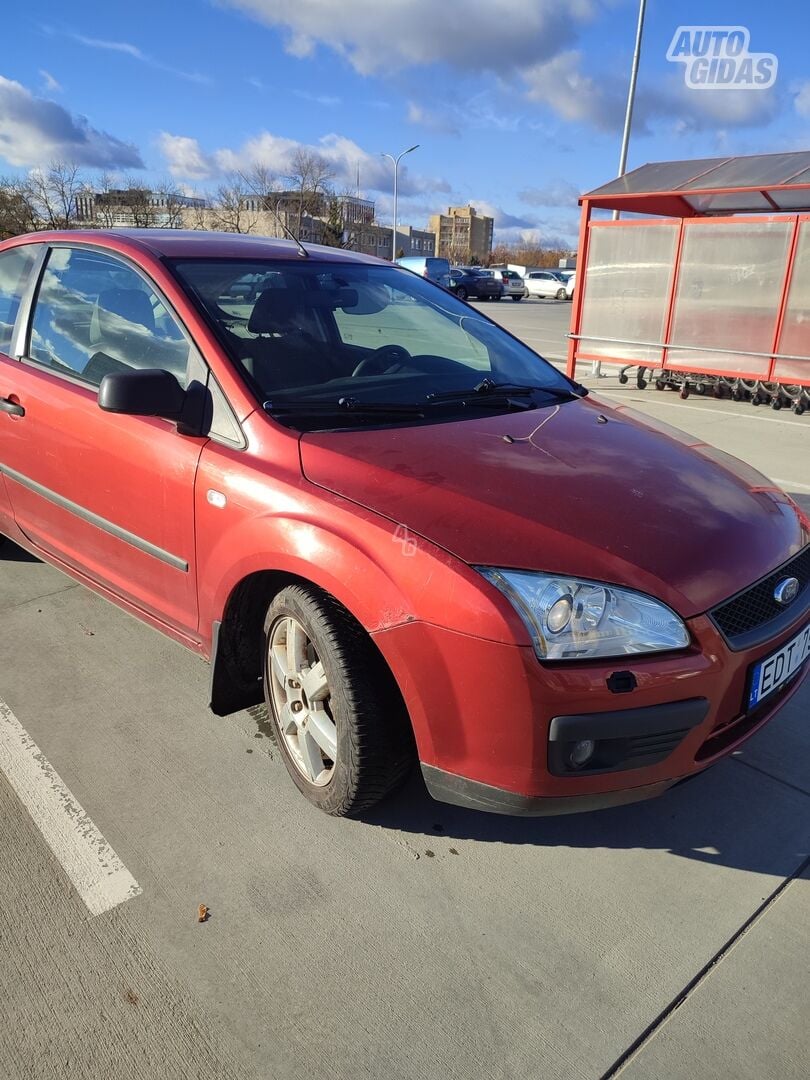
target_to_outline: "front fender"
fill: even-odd
[[[494,640],[529,645],[528,634],[509,603],[477,573],[450,553],[382,516],[308,482],[294,468],[271,475],[268,467],[237,451],[206,447],[199,466],[196,505],[197,551],[201,637],[210,655],[212,624],[221,620],[233,590],[251,574],[269,570],[297,576],[332,594],[372,634],[416,619]],[[225,495],[225,507],[214,506],[206,496],[211,487]],[[227,463],[228,455],[239,455],[238,462]]]

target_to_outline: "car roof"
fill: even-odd
[[[40,232],[14,238],[15,242],[74,242],[89,243],[117,250],[147,251],[157,257],[184,258],[279,259],[302,258],[294,241],[269,237],[223,232],[152,228],[154,229],[74,230]],[[304,242],[303,246],[311,259],[324,262],[345,261],[390,265],[388,261],[361,253]]]

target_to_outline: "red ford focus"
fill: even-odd
[[[730,752],[777,711],[806,675],[810,653],[810,520],[773,484],[726,454],[593,400],[583,390],[479,312],[409,271],[350,253],[252,237],[159,231],[36,234],[0,244],[0,531],[211,661],[211,708],[223,715],[265,699],[285,762],[294,782],[313,803],[333,814],[356,814],[392,790],[418,758],[429,791],[438,799],[504,813],[558,813],[617,805],[657,794]]]

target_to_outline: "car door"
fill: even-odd
[[[19,406],[13,394],[14,377],[18,364],[12,357],[12,345],[21,302],[40,253],[43,249],[42,245],[26,244],[7,248],[0,253],[0,533],[13,535],[15,531],[13,512],[2,470],[2,436],[7,427],[6,417],[11,418],[18,414]]]
[[[197,631],[194,525],[194,480],[204,438],[179,434],[176,425],[163,419],[104,413],[97,404],[97,388],[105,373],[136,367],[162,368],[173,373],[184,386],[193,345],[154,286],[134,266],[117,256],[84,246],[60,245],[50,249],[31,307],[29,332],[20,343],[20,359],[3,384],[23,409],[23,415],[1,415],[0,464],[16,522],[32,544],[149,615],[187,634]]]

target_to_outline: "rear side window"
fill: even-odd
[[[131,368],[159,368],[171,372],[184,387],[187,382],[189,343],[159,297],[141,276],[128,266],[106,255],[82,249],[55,248],[50,253],[34,308],[29,354],[31,359],[56,371],[72,375],[97,387],[105,374]]]
[[[22,293],[26,285],[40,245],[22,245],[0,253],[0,352],[8,354]]]

